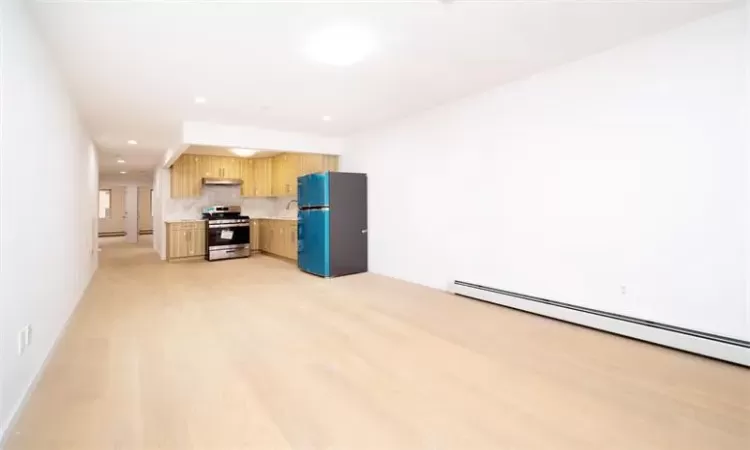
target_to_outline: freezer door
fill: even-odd
[[[300,210],[298,213],[298,267],[302,270],[306,272],[326,277],[330,276],[330,245],[329,241],[330,225],[330,212],[326,209],[314,209],[312,210]]]
[[[328,172],[323,172],[302,176],[297,178],[298,186],[298,207],[302,208],[329,206],[329,179]]]

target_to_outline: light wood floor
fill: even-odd
[[[332,449],[351,450],[447,449],[468,450],[493,449],[699,450],[750,449],[750,370],[458,297],[372,274],[325,280],[300,273],[288,263],[268,257],[212,263],[165,264],[143,244],[138,248],[113,240],[101,253],[101,266],[11,436],[6,449],[71,450],[137,449],[212,450],[237,449]]]

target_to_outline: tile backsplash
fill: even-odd
[[[288,203],[297,197],[255,198],[241,198],[239,186],[204,186],[202,190],[202,196],[198,198],[180,199],[167,199],[164,220],[175,220],[200,218],[202,207],[214,205],[241,205],[243,214],[252,218],[269,217],[297,217],[297,204],[293,202],[287,210]]]

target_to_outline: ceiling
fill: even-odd
[[[32,11],[66,78],[84,121],[99,149],[102,171],[153,169],[180,133],[180,123],[187,120],[252,126],[329,135],[344,135],[479,91],[730,7],[727,3],[695,3],[665,0],[658,2],[468,2],[456,1],[377,2],[371,1],[322,3],[317,1],[235,2],[212,1],[196,2],[158,1],[120,2],[93,0],[85,2],[33,2]],[[360,63],[343,67],[312,62],[302,53],[308,36],[324,28],[339,24],[354,24],[369,28],[379,39],[379,50]],[[194,104],[194,96],[206,97],[206,104]],[[127,160],[126,166],[115,163],[118,154]],[[137,139],[139,145],[127,145],[128,139]],[[330,121],[320,120],[325,115],[332,116]]]

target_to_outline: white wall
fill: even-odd
[[[169,169],[165,169],[157,167],[154,172],[153,195],[153,247],[159,254],[162,260],[166,259],[166,231],[164,223],[165,217],[166,203],[169,199],[170,189]]]
[[[57,70],[32,26],[21,0],[0,0],[1,63],[0,92],[0,191],[0,324],[0,433],[5,431],[85,289],[96,267],[97,200],[98,178],[96,152],[79,120]],[[27,323],[32,326],[32,344],[21,357],[17,353],[17,334]],[[40,209],[34,200],[44,199],[44,207]]]
[[[341,169],[369,173],[370,263],[371,271],[443,289],[452,280],[457,279],[729,336],[750,339],[745,248],[748,201],[748,148],[746,127],[745,40],[745,11],[733,10],[542,73],[352,138]]]

